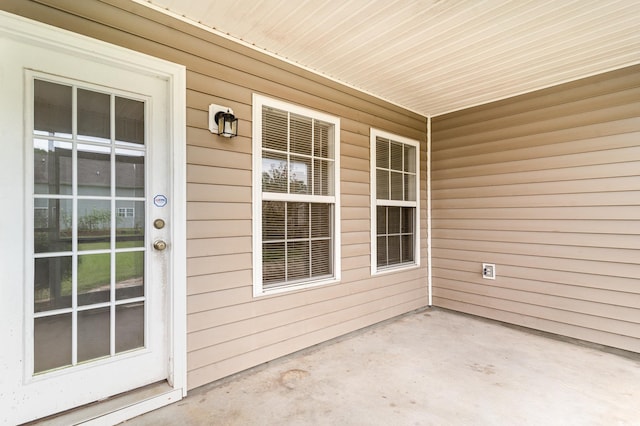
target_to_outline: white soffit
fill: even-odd
[[[433,116],[550,86],[640,62],[640,1],[633,0],[325,0],[148,0],[146,4],[212,29],[301,66],[426,116]]]

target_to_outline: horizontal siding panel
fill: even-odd
[[[433,276],[444,279],[438,282],[439,287],[480,294],[485,294],[486,289],[479,287],[495,287],[517,291],[535,293],[542,296],[553,296],[559,298],[569,299],[567,303],[579,305],[583,301],[630,308],[622,311],[631,316],[625,318],[619,317],[614,318],[635,322],[640,321],[640,288],[634,293],[591,287],[576,286],[565,283],[556,283],[530,279],[518,278],[508,272],[514,272],[516,268],[499,268],[499,279],[492,284],[487,285],[488,281],[482,278],[479,269],[472,272],[438,268],[433,267]],[[607,307],[603,311],[603,316],[618,315],[622,313]],[[579,312],[588,313],[594,313],[602,307],[594,306]],[[518,301],[521,297],[510,298]]]
[[[545,145],[542,150],[540,146],[535,146],[527,148],[521,146],[517,149],[504,150],[495,152],[487,150],[477,154],[438,160],[439,167],[442,169],[447,169],[471,166],[478,164],[493,164],[507,162],[529,160],[535,158],[548,158],[565,155],[569,155],[618,149],[635,146],[640,136],[640,122],[637,130],[634,132],[625,133],[617,135],[611,135],[593,138],[576,140],[572,140],[568,142]],[[546,137],[543,141],[547,142]]]
[[[604,321],[611,320],[627,323],[626,327],[632,330],[640,326],[638,322],[639,313],[638,309],[617,305],[607,304],[601,301],[595,302],[573,298],[562,297],[530,291],[523,291],[505,287],[480,285],[472,283],[441,278],[442,285],[438,286],[437,294],[447,297],[448,292],[459,292],[464,294],[484,297],[502,301],[517,302],[525,298],[532,309],[539,307],[545,308],[549,319],[574,315],[572,314],[586,315],[591,322],[600,319]],[[625,334],[618,330],[608,330],[609,331],[633,337],[633,334]],[[586,324],[574,323],[574,325],[589,326]]]
[[[248,187],[252,186],[251,171],[239,169],[213,166],[199,165],[189,165],[187,168],[187,182],[192,183],[214,184],[234,186],[244,186]]]
[[[352,170],[369,171],[370,167],[369,160],[358,157],[351,157],[341,154],[341,168],[349,169]]]
[[[348,270],[342,272],[342,283],[348,283],[357,282],[369,279],[371,276],[371,271],[369,267],[360,267],[362,268]]]
[[[597,220],[634,221],[640,217],[640,206],[612,206],[596,207],[588,206],[566,207],[545,207],[487,208],[445,209],[438,208],[440,207],[434,202],[434,208],[432,212],[432,218],[437,219],[445,218],[450,219],[529,219],[541,220],[569,218],[575,220]]]
[[[249,303],[253,296],[253,286],[251,284],[247,285],[205,293],[201,293],[194,295],[187,296],[187,308],[189,313],[196,313],[216,309],[223,307]]]
[[[251,253],[252,247],[252,238],[247,236],[248,237],[215,238],[191,239],[187,241],[187,258],[198,257],[204,257],[228,254]]]
[[[447,138],[436,130],[433,135],[438,138],[433,150],[436,151],[442,147],[442,141],[446,139],[446,147],[451,148],[460,146],[464,146],[470,143],[480,143],[486,141],[503,139],[509,137],[515,137],[532,134],[537,134],[565,129],[576,128],[597,123],[604,123],[629,118],[637,117],[637,112],[640,108],[640,103],[636,98],[634,103],[612,106],[607,108],[597,109],[591,111],[568,115],[561,114],[545,120],[529,122],[523,121],[518,125],[501,128],[502,127],[494,127],[486,131],[479,133],[468,133],[460,137]]]
[[[367,219],[352,220],[342,220],[342,232],[366,232],[370,230],[370,222],[367,217]]]
[[[606,248],[573,246],[561,245],[557,243],[554,245],[546,245],[530,243],[516,243],[485,241],[454,240],[437,238],[439,239],[434,239],[433,245],[434,249],[467,250],[471,250],[489,254],[500,253],[571,259],[590,260],[606,262],[627,263],[636,264],[640,256],[640,251],[617,248]]]
[[[526,266],[500,264],[496,266],[499,270],[499,277],[519,278],[524,280],[529,279],[537,281],[593,289],[609,290],[626,294],[640,294],[640,288],[635,278],[606,276],[591,274],[584,272],[571,272],[548,269],[543,269]],[[479,275],[482,273],[482,264],[478,262],[467,261],[463,261],[456,259],[451,259],[433,258],[433,269],[467,272],[471,272]]]
[[[562,322],[549,320],[532,316],[525,315],[519,312],[512,312],[491,307],[487,307],[436,296],[434,299],[434,304],[441,307],[484,317],[533,329],[566,336],[587,341],[597,342],[603,345],[640,353],[640,339],[624,336],[614,333],[610,333],[599,330],[576,326]]]
[[[370,150],[368,144],[369,140],[367,138],[367,144],[363,146],[361,145],[356,145],[348,143],[345,143],[344,138],[341,145],[341,156],[355,158],[363,159],[368,161],[370,157]]]
[[[239,254],[233,254],[214,256],[187,258],[187,268],[190,274],[197,275],[213,274],[222,272],[226,272],[246,269],[250,269],[252,264],[252,255],[249,253],[243,253]]]
[[[362,146],[367,146],[369,142],[364,142],[362,138],[364,137],[369,138],[370,127],[364,121],[352,119],[352,118],[344,116],[341,122],[341,139],[344,139],[345,136],[350,140],[355,137],[358,140],[362,141]]]
[[[624,234],[603,234],[571,233],[565,232],[559,233],[547,232],[481,230],[474,229],[466,230],[439,228],[433,230],[432,235],[433,239],[441,239],[458,240],[462,242],[469,241],[504,242],[510,243],[533,244],[554,245],[561,241],[563,245],[589,247],[612,248],[640,250],[640,238],[634,235]]]
[[[243,105],[251,105],[253,92],[250,88],[239,85],[232,82],[219,79],[213,75],[197,71],[192,68],[187,68],[187,88],[189,92],[198,92],[200,97],[204,97],[209,96],[209,100],[214,96],[225,100],[225,102],[234,102],[234,106]],[[202,103],[192,104],[188,104],[194,108],[202,107]],[[246,120],[250,120],[251,116],[250,114],[246,116]]]
[[[252,283],[252,270],[248,269],[226,272],[213,275],[208,274],[204,275],[192,276],[187,277],[187,283],[188,295],[192,295],[217,291],[245,286]]]
[[[342,262],[342,269],[346,271],[348,270],[366,267],[370,267],[370,261],[371,259],[369,255],[364,256],[343,257]]]
[[[238,102],[232,98],[228,98],[217,96],[212,97],[211,93],[192,90],[189,87],[191,80],[187,84],[186,98],[187,104],[191,109],[204,111],[208,113],[209,107],[212,103],[220,105],[224,105],[232,109],[235,115],[248,118],[252,116],[252,108],[250,103]],[[250,127],[251,121],[245,121],[249,127]],[[187,74],[189,79],[191,74]],[[225,142],[229,145],[229,140]]]
[[[609,191],[618,192],[636,191],[640,186],[640,175],[633,176],[593,179],[589,179],[532,183],[524,183],[469,187],[432,190],[432,200],[442,200],[485,197],[512,197],[538,195],[548,195],[561,194],[570,196],[587,193],[601,194]]]
[[[189,333],[189,350],[208,349],[209,351],[213,347],[212,342],[230,344],[237,339],[261,334],[285,327],[297,322],[321,317],[326,314],[339,315],[350,309],[366,304],[380,302],[385,298],[381,295],[393,293],[394,288],[395,294],[412,293],[418,290],[418,294],[411,297],[415,300],[425,297],[426,293],[420,291],[406,282],[398,282],[393,285],[370,292],[363,293],[361,298],[354,295],[332,298],[294,307],[290,309],[269,312],[259,316],[242,318],[237,321],[222,323],[214,327],[206,328],[195,331]]]
[[[345,207],[368,207],[370,203],[370,195],[350,195],[347,197],[343,197],[341,200],[341,205]]]
[[[365,170],[354,170],[343,168],[341,168],[341,181],[344,182],[369,183],[370,175],[369,170],[363,171]]]
[[[207,129],[189,126],[187,129],[187,139],[190,146],[209,149],[215,149],[221,151],[235,152],[249,154],[251,153],[251,145],[252,141],[249,135],[246,136],[240,135],[231,142],[225,138],[221,138],[214,135]],[[245,127],[249,126],[248,123]]]
[[[344,245],[367,243],[371,242],[370,241],[370,233],[368,230],[367,232],[361,231],[359,232],[356,231],[352,232],[342,232],[341,239],[341,243]]]
[[[382,288],[396,285],[400,283],[413,281],[414,288],[419,289],[426,293],[426,280],[420,279],[426,276],[424,270],[414,269],[370,278],[370,267],[348,270],[343,273],[343,281],[337,284],[317,287],[309,290],[274,296],[264,296],[253,300],[249,303],[237,306],[232,306],[196,313],[188,313],[188,332],[193,332],[220,326],[245,319],[260,317],[271,313],[285,311],[298,308],[308,309],[312,305],[328,301],[332,301],[327,307],[341,302],[343,297],[366,297],[366,293]],[[366,276],[350,279],[344,277],[349,275],[353,276],[360,271],[366,272]]]
[[[630,113],[626,105],[636,105],[640,96],[640,87],[625,87],[619,90],[593,97],[577,100],[569,100],[538,108],[532,108],[527,111],[516,113],[512,112],[498,117],[477,122],[466,125],[461,125],[447,130],[439,128],[438,137],[450,141],[455,141],[473,134],[489,134],[497,129],[501,131],[512,131],[515,135],[519,129],[532,123],[542,124],[542,128],[537,128],[536,132],[544,132],[547,128],[543,126],[548,122],[556,123],[573,128],[580,127],[582,123],[590,123],[599,121],[600,119],[589,115],[618,118]],[[618,107],[622,107],[622,111],[617,113]],[[560,116],[564,120],[557,120]]]
[[[407,280],[412,279],[416,280],[416,285],[426,288],[427,284],[426,277],[426,270],[413,266],[405,269],[396,270],[392,273],[378,275],[372,277],[371,272],[369,267],[365,267],[343,271],[342,278],[342,282],[345,283],[359,284],[365,277],[370,279],[368,282],[370,286],[382,285],[386,285],[397,280]]]
[[[609,137],[615,137],[629,133],[637,133],[640,129],[640,117],[634,117],[611,121],[606,123],[586,125],[579,128],[566,129],[549,132],[533,134],[515,137],[508,135],[503,139],[493,139],[489,141],[471,145],[452,147],[448,145],[437,145],[438,149],[431,153],[434,160],[433,167],[446,167],[440,162],[450,160],[465,161],[466,156],[474,156],[491,153],[498,153],[535,148],[539,150],[541,155],[546,155],[545,148],[552,148],[557,144],[564,144],[579,141],[596,139],[605,140]],[[432,138],[439,138],[438,133],[433,133]]]
[[[205,184],[187,183],[187,202],[216,202],[239,203],[244,203],[251,202],[251,187],[237,187],[225,185],[215,185]]]
[[[434,219],[433,224],[434,228],[443,229],[472,229],[506,231],[518,231],[533,232],[537,231],[548,232],[556,232],[560,234],[567,232],[572,233],[603,234],[631,234],[636,235],[640,234],[640,223],[633,221],[608,220],[604,221],[598,220],[575,220],[568,218],[567,219],[545,220],[537,220],[533,219],[529,220],[487,219]]]
[[[534,195],[491,197],[487,196],[474,198],[450,199],[444,199],[432,200],[437,209],[469,209],[502,208],[543,207],[582,207],[605,206],[635,206],[640,205],[640,191],[610,191],[600,193],[596,192],[575,194]]]
[[[341,185],[341,195],[366,195],[370,194],[370,187],[369,183],[352,182],[348,182],[342,181],[340,187]]]
[[[623,163],[631,161],[640,161],[640,147],[634,146],[610,150],[562,155],[552,157],[531,159],[527,161],[509,161],[501,163],[491,164],[480,163],[479,165],[453,169],[449,169],[433,170],[432,177],[434,180],[462,178],[472,176],[482,176],[488,173],[495,174],[505,174],[516,171],[521,172],[532,171],[536,171],[574,167],[601,165],[607,165],[612,168],[616,167],[617,163]]]
[[[589,329],[597,330],[628,337],[633,337],[637,335],[640,328],[640,324],[601,317],[590,314],[585,314],[556,309],[550,307],[537,305],[504,299],[500,299],[488,296],[440,288],[434,289],[434,296],[482,306],[490,307],[531,316],[536,316],[540,318],[582,327]]]
[[[251,155],[246,153],[218,150],[219,149],[206,148],[194,146],[187,146],[187,163],[200,165],[239,169],[244,170],[251,170]]]
[[[341,250],[343,258],[366,255],[370,254],[370,244],[353,244],[349,245],[342,246]]]
[[[586,260],[546,257],[543,252],[536,256],[511,254],[505,253],[490,253],[490,261],[488,258],[488,253],[465,250],[455,250],[439,248],[434,248],[433,253],[433,258],[441,258],[462,260],[467,261],[486,262],[498,264],[565,271],[572,272],[579,272],[588,273],[605,276],[610,276],[640,279],[640,264],[636,263],[628,264],[628,263],[592,261]]]
[[[358,122],[347,119],[340,119],[340,141],[348,150],[350,146],[356,149],[360,148],[361,149],[369,147],[369,127],[363,122]]]
[[[509,173],[489,174],[482,176],[478,176],[458,178],[451,178],[444,180],[433,180],[432,185],[433,190],[455,188],[481,187],[495,185],[506,185],[575,180],[590,179],[625,177],[638,177],[638,167],[637,162],[629,161],[624,161],[614,165],[604,164],[556,169],[528,171],[513,171]]]
[[[356,150],[362,154],[367,156],[369,155],[368,150],[370,141],[369,134],[369,128],[364,125],[360,124],[357,131],[352,131],[346,130],[344,126],[341,125],[341,141],[343,145],[346,150],[352,149]],[[365,150],[367,151],[365,155]]]
[[[247,203],[228,203],[206,202],[189,202],[187,206],[187,220],[219,220],[242,219],[251,219],[251,204]]]
[[[349,207],[341,206],[341,219],[345,221],[350,220],[369,220],[370,211],[369,207]]]
[[[210,220],[206,221],[189,221],[187,224],[187,238],[190,239],[207,238],[230,237],[242,237],[251,235],[252,224],[251,220],[227,220],[223,221],[219,220]]]

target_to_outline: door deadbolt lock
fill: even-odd
[[[165,226],[165,221],[162,219],[158,219],[154,220],[153,224],[156,229],[163,229]]]
[[[153,243],[154,250],[155,249],[161,251],[165,250],[167,246],[166,242],[162,240],[158,240]]]

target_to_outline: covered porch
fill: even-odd
[[[416,311],[260,366],[194,390],[182,401],[126,422],[133,426],[160,425],[418,425],[637,425],[640,417],[640,354],[615,350],[437,308]]]

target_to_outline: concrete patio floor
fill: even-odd
[[[266,364],[215,383],[190,391],[187,398],[177,403],[125,422],[126,426],[153,425],[565,425],[640,425],[640,354],[618,353],[554,338],[538,333],[440,309],[429,309],[403,316]]]

